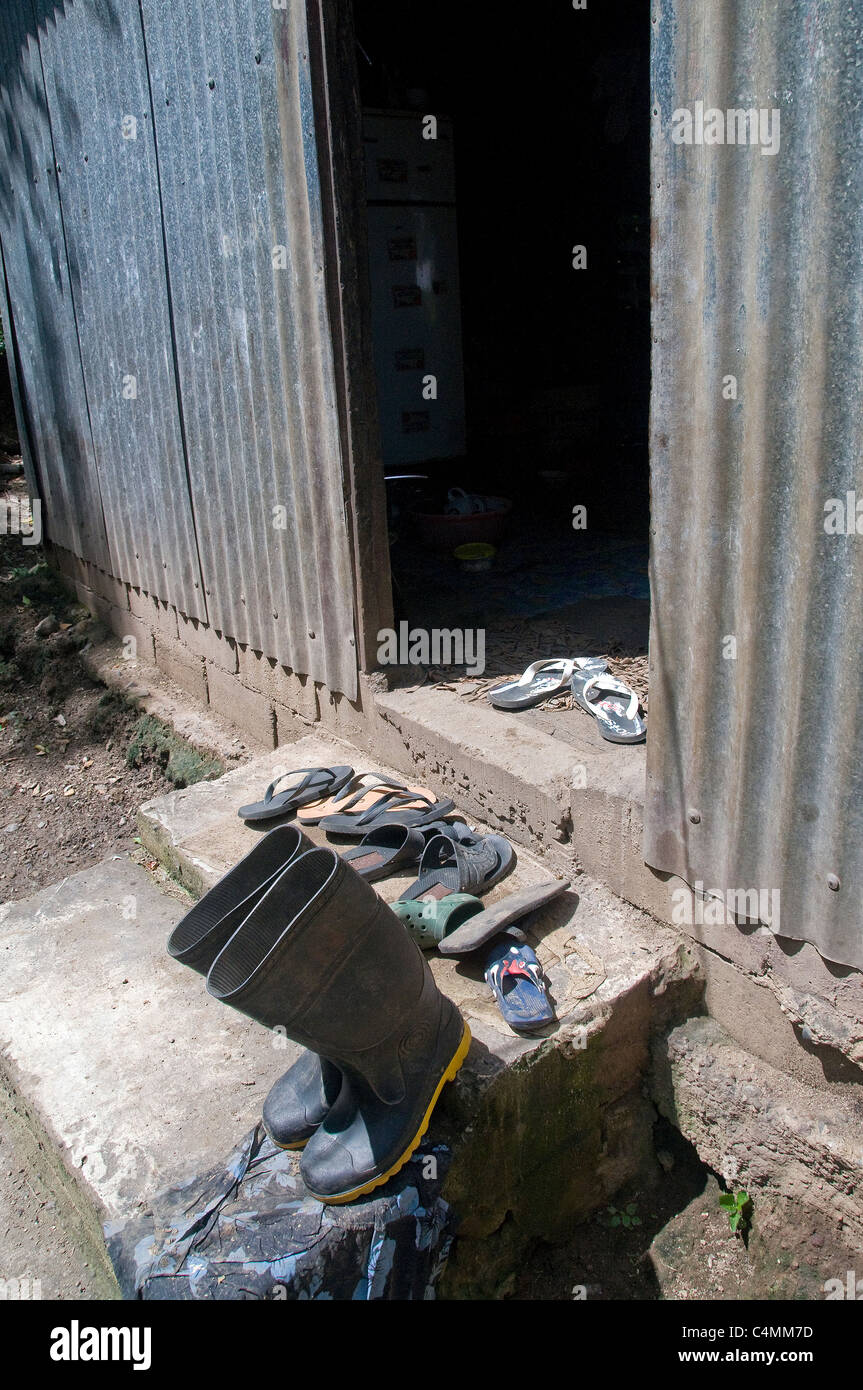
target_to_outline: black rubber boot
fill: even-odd
[[[402,1023],[403,1031],[395,1043],[404,1075],[404,1094],[398,1102],[384,1102],[356,1068],[346,1069],[340,1095],[306,1146],[299,1168],[310,1193],[328,1203],[345,1203],[367,1193],[398,1172],[426,1133],[432,1112],[445,1083],[454,1079],[468,1052],[471,1034],[455,1006],[438,991],[427,964],[422,961],[427,979],[413,1015]]]
[[[206,976],[217,955],[275,880],[298,855],[313,848],[313,844],[296,826],[289,824],[277,828],[262,836],[249,853],[198,901],[174,928],[168,940],[168,951],[175,959]]]
[[[311,1051],[305,1049],[301,1056],[272,1087],[264,1102],[262,1117],[266,1132],[277,1146],[284,1149],[302,1149],[323,1121],[340,1094],[343,1078],[341,1071],[333,1063]]]
[[[313,843],[293,824],[276,827],[261,837],[250,852],[190,909],[173,930],[168,942],[168,952],[176,959],[205,976],[219,952],[283,871],[299,855],[313,848]],[[305,1052],[274,1085],[264,1105],[264,1125],[274,1142],[284,1148],[301,1148],[307,1142],[339,1094],[343,1076],[331,1063]]]
[[[420,1141],[445,1081],[453,1079],[467,1054],[471,1036],[455,1005],[438,991],[425,959],[386,903],[332,849],[316,848],[292,861],[214,961],[207,980],[208,992],[271,1028],[280,1026],[289,1037],[331,1060],[345,1076],[338,1101],[305,1150],[300,1169],[312,1194],[325,1202],[347,1202],[374,1189],[400,1169]]]

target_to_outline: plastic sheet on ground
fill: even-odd
[[[276,1148],[258,1125],[222,1167],[158,1195],[145,1215],[105,1226],[107,1245],[124,1298],[151,1300],[420,1300],[434,1298],[434,1284],[445,1262],[452,1239],[452,1214],[439,1193],[450,1155],[445,1147],[430,1148],[416,1155],[392,1181],[367,1198],[344,1206],[325,1206],[307,1193],[298,1172],[298,1155]]]

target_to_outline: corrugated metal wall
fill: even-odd
[[[7,336],[24,450],[29,466],[39,465],[41,501],[53,540],[107,570],[110,564],[73,304],[50,121],[44,89],[40,51],[30,0],[10,0],[0,8],[0,242],[3,254]]]
[[[74,454],[40,417],[32,429],[51,539],[252,648],[354,699],[357,688],[354,600],[330,327],[326,307],[321,203],[303,3],[283,9],[228,0],[214,11],[193,0],[150,0],[119,6],[108,0],[71,4],[16,1],[2,31],[4,138],[22,173],[17,205],[0,227],[12,317],[24,348],[18,360],[23,408],[79,423]],[[36,105],[40,140],[54,144],[57,186],[46,208],[26,190],[27,162],[16,147]],[[53,412],[45,378],[46,322],[53,333],[60,380],[70,379],[64,412]],[[49,267],[38,279],[29,267],[34,260]]]
[[[95,455],[114,574],[198,618],[205,618],[192,512],[187,488],[171,343],[170,317],[161,231],[160,202],[142,33],[137,5],[75,4],[46,18],[39,28],[39,43],[58,172],[57,176]]]
[[[350,557],[344,500],[331,339],[325,304],[321,199],[311,102],[304,6],[294,2],[285,11],[235,0],[219,7],[218,24],[198,0],[142,0],[150,68],[191,485],[211,624],[304,673],[326,672],[329,687],[355,696],[356,672]]]
[[[780,890],[779,935],[813,943],[828,960],[863,969],[863,535],[855,532],[854,501],[863,495],[863,10],[855,0],[655,0],[653,70],[654,327],[652,422],[651,689],[645,848],[646,862],[714,890]],[[757,145],[674,143],[673,112],[688,107],[698,128],[698,100],[708,108],[780,109],[780,147],[771,155]],[[836,502],[842,504],[851,534],[828,534]]]

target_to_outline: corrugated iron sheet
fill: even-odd
[[[647,863],[715,891],[779,890],[780,914],[758,912],[784,938],[812,943],[830,961],[863,969],[863,534],[857,534],[853,504],[863,496],[863,11],[854,0],[762,0],[655,0],[652,10],[654,284],[652,436],[651,685],[645,849]],[[780,110],[780,149],[767,155],[757,146],[676,144],[671,138],[673,112],[702,100],[706,107]],[[850,534],[827,532],[841,501]]]
[[[72,298],[51,131],[31,0],[8,0],[0,9],[0,236],[5,274],[5,325],[25,457],[37,479],[46,533],[57,543],[109,570],[111,563],[104,524]]]
[[[321,201],[303,4],[291,3],[288,9],[228,0],[212,12],[195,0],[142,0],[152,90],[189,473],[210,622],[215,628],[354,699],[358,688],[353,593],[330,331],[325,298]]]
[[[199,619],[206,616],[184,460],[173,358],[153,127],[140,17],[137,5],[92,2],[52,8],[39,22],[39,41],[52,130],[72,290],[113,573]]]

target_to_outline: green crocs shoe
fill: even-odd
[[[436,900],[394,901],[390,906],[395,915],[403,922],[409,933],[423,950],[435,949],[443,939],[478,913],[484,911],[482,902],[474,896],[464,893],[455,893]]]

